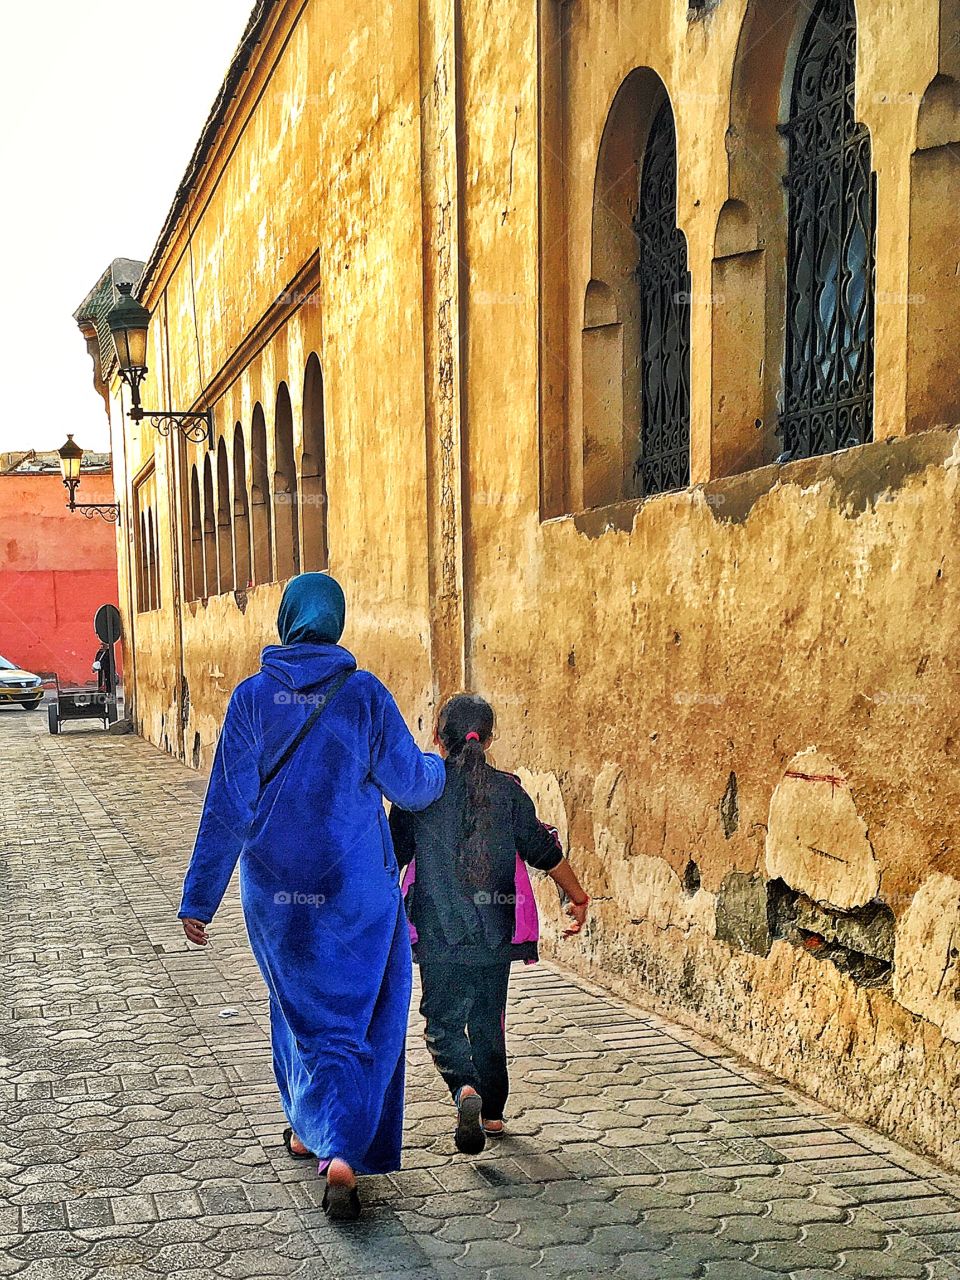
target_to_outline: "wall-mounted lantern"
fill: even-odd
[[[140,398],[140,384],[148,371],[146,364],[147,341],[150,313],[132,294],[132,286],[128,281],[117,285],[121,297],[106,315],[107,323],[112,336],[121,378],[130,387],[132,400],[129,416],[132,420],[138,422],[145,418],[151,419],[161,435],[166,437],[174,426],[184,438],[195,443],[210,443],[212,439],[212,414],[210,410],[196,411],[149,411],[142,408]]]
[[[64,485],[68,488],[69,498],[67,506],[70,511],[80,511],[88,520],[98,516],[111,523],[119,523],[120,513],[119,504],[114,503],[104,504],[76,504],[75,493],[80,483],[83,449],[75,443],[73,434],[68,434],[67,440],[59,450],[60,466]]]

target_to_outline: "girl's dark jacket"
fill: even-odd
[[[465,829],[466,784],[459,767],[446,760],[446,786],[440,798],[418,813],[408,812],[394,805],[389,820],[397,860],[402,868],[416,858],[416,879],[407,895],[407,912],[418,936],[413,951],[418,962],[443,961],[470,965],[537,960],[537,942],[512,943],[515,923],[515,871],[517,854],[526,864],[547,873],[564,857],[557,832],[538,821],[534,804],[516,777],[484,764],[489,804],[484,823],[490,872],[481,883],[460,884],[455,858]]]

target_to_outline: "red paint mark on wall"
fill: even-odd
[[[796,770],[787,770],[784,775],[785,778],[790,778],[813,782],[824,782],[830,784],[832,790],[838,786],[842,786],[846,784],[846,780],[843,776],[835,774],[816,774],[808,773]]]

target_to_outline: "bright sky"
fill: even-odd
[[[4,395],[0,412],[0,451],[59,448],[70,430],[84,449],[108,448],[105,408],[92,386],[92,365],[72,314],[114,257],[148,258],[253,6],[253,0],[48,0],[42,5],[0,0],[0,179],[4,195],[0,209],[0,375]]]

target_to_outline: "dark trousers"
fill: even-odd
[[[420,962],[422,993],[420,1010],[426,1022],[425,1037],[427,1046],[440,1073],[453,1095],[465,1084],[474,1087],[483,1099],[483,1117],[488,1120],[501,1120],[509,1089],[505,1031],[505,1017],[510,969],[509,962],[473,966],[442,962]]]

